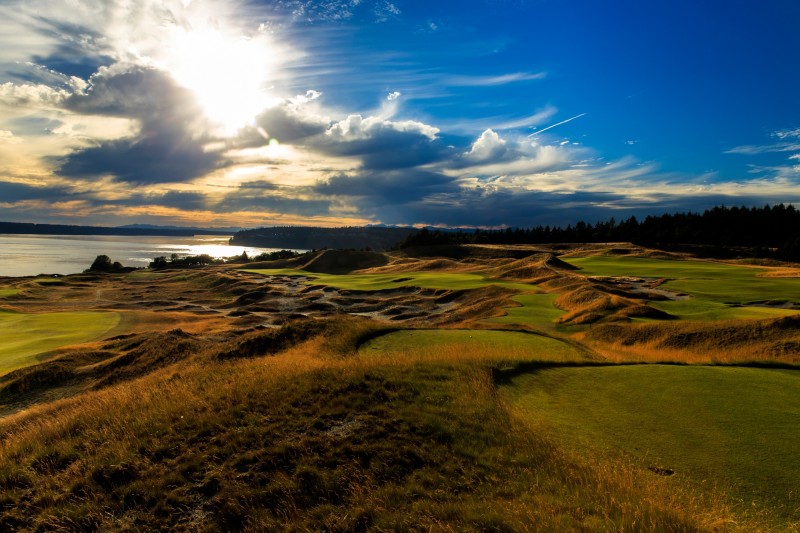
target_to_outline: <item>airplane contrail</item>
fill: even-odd
[[[555,127],[566,123],[586,115],[589,113],[582,113],[580,114],[544,128],[531,134],[527,136],[529,138],[537,135],[545,131]]]

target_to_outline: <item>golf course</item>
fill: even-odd
[[[794,449],[800,434],[800,278],[792,265],[710,261],[615,243],[613,251],[603,246],[458,249],[457,256],[322,250],[272,262],[9,280],[0,289],[0,406],[2,526],[13,529],[128,528],[188,530],[210,522],[222,530],[399,530],[532,531],[536,530],[795,531],[800,523],[800,462]]]

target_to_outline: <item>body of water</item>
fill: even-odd
[[[155,257],[176,254],[181,257],[206,254],[216,258],[224,258],[241,255],[244,250],[250,257],[275,250],[227,245],[229,237],[219,236],[172,237],[133,236],[13,235],[0,234],[0,276],[32,276],[40,274],[69,274],[78,273],[88,269],[97,255],[106,255],[125,266],[146,267]]]

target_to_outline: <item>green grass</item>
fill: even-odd
[[[783,316],[797,312],[791,310],[757,307],[731,307],[726,304],[745,304],[768,300],[800,303],[800,278],[769,278],[757,277],[764,269],[701,261],[671,260],[625,257],[592,256],[594,257],[564,259],[570,263],[581,268],[581,274],[600,276],[625,276],[663,278],[671,278],[661,288],[691,295],[693,299],[658,302],[650,305],[684,319],[709,320],[747,318],[765,318]]]
[[[500,390],[539,428],[552,433],[559,442],[579,452],[591,450],[604,454],[630,455],[639,465],[673,469],[677,475],[707,487],[717,484],[727,489],[751,511],[759,509],[794,520],[800,519],[800,495],[797,482],[800,477],[800,457],[797,453],[797,443],[800,438],[800,374],[794,371],[725,367],[647,366],[552,368],[516,377]]]
[[[797,313],[797,310],[752,306],[732,306],[699,298],[694,298],[686,300],[662,301],[652,302],[649,305],[684,320],[718,320],[741,319],[759,319],[776,318]]]
[[[381,274],[354,274],[340,275],[309,272],[297,269],[249,269],[244,271],[269,276],[277,275],[286,276],[304,276],[312,279],[307,284],[320,284],[345,290],[364,291],[371,291],[384,290],[405,287],[415,287],[433,289],[458,290],[482,288],[489,285],[493,285],[526,292],[537,291],[536,287],[528,284],[487,279],[484,275],[464,273],[421,272]]]
[[[60,277],[43,277],[41,278],[36,278],[34,281],[39,284],[63,284],[64,280]]]
[[[370,340],[360,347],[360,354],[375,354],[402,359],[410,354],[418,354],[422,353],[453,362],[478,360],[501,361],[550,361],[557,362],[586,360],[584,353],[564,341],[541,335],[522,332],[486,330],[435,329],[416,329],[395,331]]]
[[[545,330],[551,330],[555,329],[555,320],[565,312],[553,306],[553,302],[558,294],[550,294],[542,293],[540,294],[526,294],[515,296],[511,299],[521,304],[521,307],[506,308],[506,316],[492,318],[486,321],[498,324],[518,324],[531,326]]]
[[[19,293],[20,291],[19,289],[11,288],[0,288],[0,298],[4,298],[6,297],[15,295]]]
[[[119,314],[111,312],[64,312],[40,314],[28,314],[0,311],[0,375],[37,362],[36,356],[63,346],[95,340],[117,325],[120,320]]]

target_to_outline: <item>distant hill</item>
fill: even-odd
[[[417,232],[417,228],[374,227],[342,227],[336,228],[302,227],[291,226],[260,228],[241,231],[235,234],[231,240],[231,244],[244,246],[271,248],[308,249],[358,249],[387,250],[393,248],[412,234]]]
[[[230,235],[231,231],[186,227],[161,227],[157,226],[139,227],[135,226],[113,227],[65,225],[25,223],[5,222],[0,222],[0,233],[7,234],[63,235],[97,235],[120,236],[162,236],[189,237],[200,234],[207,235],[218,235],[225,236]]]

